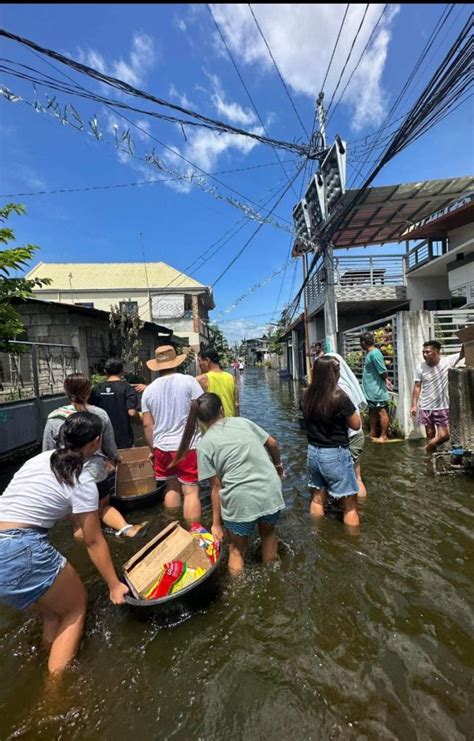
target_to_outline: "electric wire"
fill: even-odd
[[[345,200],[331,218],[331,221],[320,230],[319,239],[324,246],[328,243],[360,200],[376,176],[387,162],[451,112],[467,99],[461,96],[473,85],[472,64],[474,42],[472,37],[473,19],[471,15],[461,32],[438,67],[427,85],[381,157],[377,165],[371,172],[359,190],[355,191],[350,198]],[[315,253],[306,277],[295,298],[294,303],[299,300],[315,268],[319,255]],[[433,43],[432,37],[429,44]],[[406,84],[402,90],[406,90]]]
[[[363,15],[353,40],[347,57],[341,72],[337,83],[333,93],[328,107],[326,113],[326,119],[329,114],[332,104],[342,79],[344,73],[353,51],[356,42],[364,22],[370,4],[367,4],[364,11]]]
[[[247,4],[254,20],[256,26],[264,42],[274,66],[296,116],[307,138],[309,139],[309,135],[296,107],[292,97],[284,80],[265,36],[256,17],[251,4]]]
[[[345,10],[339,30],[333,49],[325,75],[323,81],[321,88],[321,93],[323,93],[324,89],[327,79],[332,63],[337,47],[342,31],[344,24],[350,5],[348,2]]]
[[[118,184],[112,184],[100,186],[89,186],[69,188],[64,188],[46,191],[46,190],[18,193],[0,194],[0,198],[7,198],[32,196],[41,195],[50,195],[62,193],[83,192],[123,188],[150,185],[161,183],[174,182],[181,179],[181,177],[174,177],[167,179],[154,179]],[[262,168],[278,166],[278,163],[273,162],[267,164],[257,165],[244,168],[237,168],[226,170],[216,171],[211,175],[218,175],[249,171]],[[286,163],[294,163],[294,160],[285,160]]]
[[[56,51],[41,46],[30,40],[12,33],[4,29],[0,29],[0,35],[23,45],[45,56],[52,58],[82,74],[86,75],[97,81],[111,86],[125,94],[144,99],[163,107],[178,111],[203,123],[212,125],[226,132],[254,138],[273,146],[287,148],[300,154],[308,155],[308,148],[302,145],[270,139],[211,118],[205,116],[199,113],[157,97],[120,80],[81,63]]]
[[[193,163],[173,148],[165,144],[152,135],[149,131],[130,119],[119,111],[115,111],[113,107],[108,104],[105,105],[122,119],[148,137],[152,139],[169,151],[174,155],[178,157],[195,169],[216,182],[250,203],[255,206],[257,205],[255,201],[246,197],[238,191]],[[43,61],[67,79],[72,80],[66,73],[61,70],[56,69],[54,65],[46,59]],[[79,84],[81,89],[88,93],[91,92]],[[38,53],[30,49],[31,53],[36,56],[39,56]],[[291,223],[283,217],[279,217],[284,222]],[[168,170],[171,174],[176,175],[172,171]]]
[[[216,20],[209,4],[205,4],[209,13],[232,64],[247,95],[265,134],[267,136],[266,128],[261,116],[240,72],[221,30]],[[277,159],[280,164],[283,171],[288,178],[286,170],[276,149],[273,147],[274,152]],[[291,186],[296,198],[296,192],[292,186]]]
[[[248,246],[264,225],[261,222],[251,236],[226,267],[212,283],[213,288],[224,276],[235,263],[247,248]],[[304,165],[302,165],[288,184],[283,193],[278,199],[270,211],[271,214],[279,204],[301,172]]]
[[[416,74],[446,21],[453,9],[453,6],[446,6],[443,11],[420,54],[401,90],[379,129],[378,135],[375,139],[367,154],[367,158],[372,154],[373,150],[383,135],[400,103],[406,94],[413,81]],[[353,179],[349,187],[353,186],[355,180]],[[407,123],[407,119],[405,119],[403,126]],[[362,170],[365,168],[362,166]]]
[[[372,31],[366,44],[343,89],[330,115],[328,116],[326,124],[328,126],[333,116],[347,89],[347,88],[359,66],[361,61],[371,42],[376,30],[379,25],[381,21],[383,16],[387,10],[388,4],[385,4],[383,9]]]

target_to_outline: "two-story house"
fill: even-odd
[[[27,278],[50,278],[51,284],[34,290],[35,298],[109,311],[112,306],[117,306],[121,311],[138,314],[141,320],[166,324],[177,336],[183,338],[193,349],[198,349],[201,343],[207,343],[208,312],[215,307],[211,288],[200,283],[163,262],[145,263],[51,263],[41,262],[28,273]]]
[[[382,326],[396,313],[402,311],[420,311],[454,310],[472,306],[474,299],[474,254],[473,197],[474,177],[462,177],[370,188],[351,210],[333,236],[333,246],[330,273],[324,256],[317,257],[303,296],[285,310],[287,367],[294,378],[305,376],[308,365],[306,359],[310,345],[318,341],[324,342],[327,332],[327,306],[331,286],[336,318],[337,347],[342,352],[348,345],[345,336],[357,329],[351,349],[358,345],[357,334],[363,325]],[[301,256],[306,265],[315,258],[313,254],[307,255],[297,240],[293,252],[294,257]],[[348,191],[344,197],[349,202],[354,197],[355,191]]]

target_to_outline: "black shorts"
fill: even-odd
[[[114,471],[108,474],[107,478],[102,481],[97,483],[97,485],[99,496],[99,500],[101,500],[108,496],[114,496],[115,492],[115,473]]]

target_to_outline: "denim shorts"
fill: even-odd
[[[348,448],[344,447],[324,448],[309,445],[307,461],[308,483],[308,488],[325,489],[333,498],[339,498],[358,494],[358,486],[355,475],[352,459]]]
[[[271,525],[276,525],[279,519],[282,509],[274,514],[264,515],[255,520],[247,522],[238,522],[223,520],[223,527],[231,532],[232,534],[244,537],[252,535],[256,525],[260,523]]]
[[[59,573],[67,563],[66,558],[55,549],[49,542],[46,529],[18,528],[0,531],[0,603],[19,609],[26,609],[39,600],[51,587]]]

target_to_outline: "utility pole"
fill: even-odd
[[[323,102],[324,97],[324,93],[321,91],[316,101],[318,119],[319,123],[319,127],[321,138],[322,144],[322,148],[325,149],[326,147],[325,122],[325,114]]]
[[[335,289],[335,276],[332,240],[328,238],[328,225],[336,205],[345,192],[346,168],[346,145],[337,134],[334,145],[328,147],[326,141],[326,114],[323,103],[324,95],[321,91],[316,101],[316,113],[319,124],[319,133],[312,138],[313,158],[319,161],[319,169],[311,179],[304,197],[293,207],[293,220],[297,237],[294,248],[294,254],[303,256],[304,304],[304,321],[305,343],[307,360],[306,365],[307,375],[311,379],[310,355],[309,318],[306,282],[308,278],[307,252],[312,251],[316,257],[322,254],[326,288],[324,300],[325,351],[337,351],[337,307]]]
[[[306,373],[309,383],[311,383],[312,375],[312,369],[310,351],[309,324],[306,294],[306,287],[303,292],[304,308],[304,329],[305,339]],[[303,280],[305,283],[308,272],[307,254],[305,251],[302,256],[303,274]]]
[[[328,244],[323,245],[324,253],[324,263],[326,278],[326,292],[324,306],[325,338],[326,352],[337,352],[337,307],[335,291],[334,270],[333,245],[331,240]],[[321,92],[316,102],[319,125],[323,148],[326,149],[325,113],[323,101],[325,93]],[[327,215],[327,207],[325,212]]]

